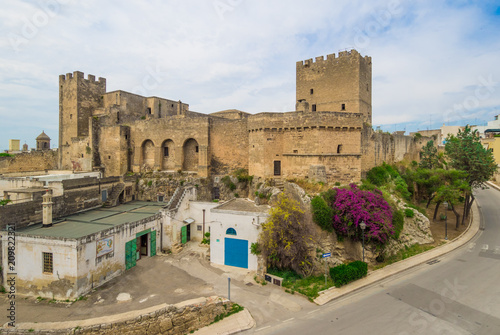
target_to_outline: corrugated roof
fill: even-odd
[[[64,238],[75,239],[90,235],[119,225],[142,220],[157,214],[162,207],[162,203],[136,201],[110,208],[101,208],[72,215],[55,222],[50,228],[42,228],[42,224],[39,224],[17,230],[17,233],[21,235],[31,235]]]

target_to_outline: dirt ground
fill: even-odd
[[[472,214],[465,220],[464,225],[461,224],[463,211],[463,204],[455,206],[456,210],[460,215],[460,224],[458,229],[456,229],[456,217],[454,213],[451,209],[445,210],[442,204],[440,205],[435,221],[433,218],[435,208],[435,204],[431,204],[428,209],[426,209],[428,217],[430,221],[430,228],[435,241],[432,245],[438,246],[438,245],[442,244],[445,239],[445,231],[446,221],[447,221],[447,228],[448,240],[452,240],[460,235],[466,229]],[[446,213],[448,219],[446,220],[441,220],[441,215]],[[426,204],[423,204],[424,209]]]

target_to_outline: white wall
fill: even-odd
[[[224,265],[224,253],[225,247],[224,242],[226,237],[244,240],[248,240],[248,269],[253,270],[257,270],[257,256],[251,254],[250,250],[251,244],[258,241],[258,236],[261,230],[260,224],[263,224],[269,215],[261,213],[257,213],[229,211],[213,209],[211,215],[212,222],[211,223],[210,250],[210,258],[212,263]],[[228,228],[233,228],[237,231],[237,236],[224,234]]]
[[[203,210],[205,210],[205,232],[210,232],[210,225],[212,220],[211,215],[211,209],[220,205],[219,203],[209,202],[203,202],[191,201],[189,204],[189,208],[186,214],[190,218],[194,219],[196,221],[191,224],[191,241],[195,241],[200,242],[203,238]],[[201,230],[198,231],[198,226],[201,226]]]
[[[49,298],[64,299],[72,298],[76,297],[77,255],[76,240],[52,239],[45,239],[34,237],[16,235],[15,270],[17,274],[16,287],[18,293]],[[8,268],[8,238],[4,231],[2,239],[2,266],[4,278],[7,278]],[[43,252],[53,253],[53,273],[43,273]],[[49,287],[53,282],[59,289],[55,295]],[[68,279],[64,283],[60,279]]]
[[[17,288],[19,293],[63,300],[68,299],[74,299],[88,292],[94,287],[101,285],[125,271],[125,243],[136,238],[135,234],[151,228],[151,234],[156,234],[156,252],[160,253],[160,240],[159,231],[161,219],[152,220],[126,224],[79,239],[46,238],[16,235],[16,255]],[[114,251],[97,259],[97,240],[114,235]],[[2,265],[4,278],[7,278],[8,266],[8,235],[3,231],[2,242]],[[43,265],[42,252],[53,252],[53,274],[42,273]],[[149,246],[152,241],[149,237]],[[64,286],[64,290],[58,289]]]
[[[126,243],[132,240],[136,239],[136,234],[146,230],[151,229],[151,234],[156,234],[156,252],[160,253],[160,240],[159,231],[161,219],[152,220],[140,223],[130,223],[105,231],[100,232],[92,236],[92,241],[88,243],[83,243],[87,239],[82,239],[82,243],[79,246],[78,259],[78,292],[80,296],[95,287],[101,285],[125,271],[126,267]],[[98,258],[97,257],[97,241],[114,235],[114,251]],[[151,240],[149,236],[148,245],[150,246]],[[148,248],[148,257],[150,252],[150,247]]]

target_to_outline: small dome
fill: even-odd
[[[48,135],[45,134],[43,130],[42,133],[35,139],[38,140],[50,140],[50,137],[49,139]]]

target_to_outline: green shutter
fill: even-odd
[[[183,226],[181,229],[181,242],[182,244],[186,244],[187,242],[187,226]]]
[[[150,236],[151,238],[151,247],[150,254],[151,256],[155,256],[156,254],[156,231],[152,231]]]
[[[126,270],[130,269],[136,265],[136,247],[137,247],[136,243],[136,239],[134,239],[126,243],[126,248],[125,252],[126,260]]]

